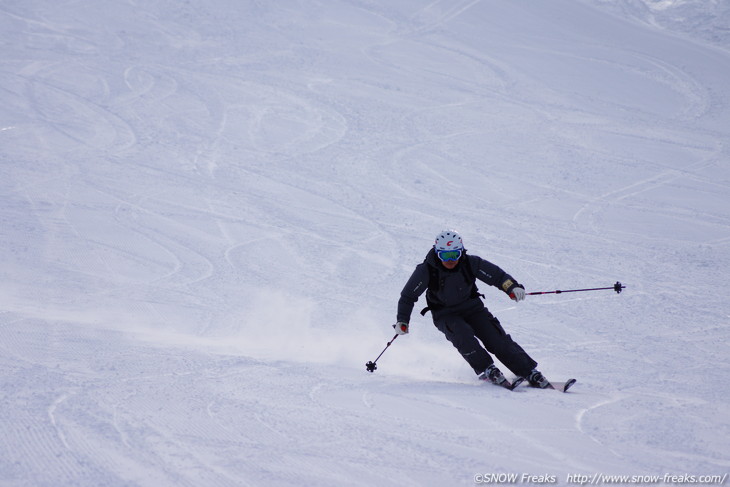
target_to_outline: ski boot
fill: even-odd
[[[541,372],[534,368],[527,377],[528,383],[533,387],[539,388],[543,389],[552,387],[549,381],[543,376]]]
[[[498,368],[492,363],[482,374],[479,375],[479,379],[491,382],[497,385],[501,385],[507,387],[510,385],[506,378]]]

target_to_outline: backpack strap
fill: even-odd
[[[429,273],[429,280],[427,290],[433,293],[437,292],[443,285],[443,280],[440,276],[438,269],[429,262],[431,254],[435,254],[435,250],[432,248],[429,252],[424,260]],[[434,304],[429,301],[427,292],[426,296],[427,306],[421,310],[420,314],[423,316],[429,311],[438,308],[439,306]]]
[[[467,278],[472,282],[472,287],[471,296],[472,298],[479,297],[484,298],[485,296],[483,294],[479,293],[478,288],[476,284],[476,274],[475,274],[470,261],[466,255],[466,251],[464,251],[463,254],[465,258],[466,265],[464,267]]]

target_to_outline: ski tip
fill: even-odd
[[[562,392],[566,392],[578,381],[574,378],[572,378],[565,382],[565,383],[562,389]]]
[[[512,382],[510,387],[509,388],[510,390],[514,390],[516,388],[524,382],[525,378],[521,377],[518,377]]]

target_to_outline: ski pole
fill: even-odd
[[[599,290],[613,290],[617,293],[621,293],[621,291],[627,287],[623,285],[618,281],[611,287],[607,287],[584,289],[562,290],[526,293],[526,295],[556,294],[572,292],[594,291]]]
[[[376,363],[378,359],[382,356],[387,349],[395,340],[398,336],[398,334],[396,334],[387,344],[386,346],[380,354],[374,361],[370,361],[366,363],[366,367],[367,371],[372,373],[373,372],[377,369]]]

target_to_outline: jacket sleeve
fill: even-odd
[[[472,267],[475,271],[475,274],[478,279],[490,285],[500,289],[509,295],[515,287],[523,287],[514,278],[498,266],[477,256],[470,255]]]
[[[402,290],[397,309],[397,321],[409,323],[412,311],[415,304],[419,298],[428,287],[429,277],[429,273],[427,268],[427,264],[422,263],[418,265]]]

